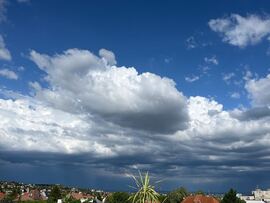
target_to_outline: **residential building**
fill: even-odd
[[[254,196],[255,200],[270,200],[270,189],[266,190],[262,190],[257,188],[254,192],[253,190],[252,193]]]
[[[211,196],[207,196],[203,195],[199,194],[201,195],[192,195],[185,198],[181,203],[219,203],[219,201],[215,198]]]

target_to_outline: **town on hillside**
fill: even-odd
[[[107,192],[100,190],[69,187],[58,184],[55,185],[51,184],[27,184],[15,182],[4,181],[0,181],[0,203],[14,203],[20,202],[29,203],[136,203],[140,203],[140,201],[131,201],[132,193],[122,192]],[[250,195],[243,195],[235,191],[237,190],[230,189],[227,193],[221,194],[206,194],[202,191],[193,192],[189,192],[184,188],[182,187],[170,192],[159,194],[159,198],[158,201],[151,201],[151,203],[222,203],[270,203],[270,189],[264,190],[258,188],[251,192]]]
[[[71,202],[75,203],[86,202],[92,203],[94,202],[98,203],[107,196],[110,194],[101,190],[88,189],[69,187],[58,184],[57,185],[47,184],[28,184],[20,183],[12,181],[13,182],[5,181],[0,181],[0,202],[38,202],[42,203],[49,202],[59,202],[57,203],[66,202]]]

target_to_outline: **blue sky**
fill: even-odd
[[[217,34],[211,30],[207,24],[210,19],[227,16],[233,13],[244,15],[251,13],[263,15],[268,12],[267,1],[260,1],[255,5],[251,2],[238,1],[232,4],[225,2],[214,3],[197,2],[194,8],[194,2],[182,2],[172,1],[165,5],[161,2],[127,2],[123,1],[111,2],[95,2],[65,3],[59,1],[55,2],[31,2],[23,3],[9,2],[7,16],[7,22],[1,25],[1,32],[13,56],[12,66],[26,66],[27,67],[17,85],[12,84],[12,88],[17,88],[21,91],[27,92],[27,81],[37,78],[39,73],[36,67],[22,54],[27,56],[30,49],[38,50],[43,53],[55,53],[70,48],[88,49],[95,53],[101,48],[105,48],[114,52],[117,57],[119,65],[134,66],[140,72],[148,71],[172,78],[176,82],[178,87],[188,95],[198,95],[215,97],[219,101],[223,103],[226,108],[236,107],[241,103],[247,104],[245,96],[239,100],[230,99],[230,92],[241,91],[236,86],[229,86],[222,82],[222,75],[238,70],[237,76],[241,75],[241,71],[246,67],[262,76],[267,73],[269,56],[267,56],[268,43],[260,43],[250,48],[242,49],[223,43]],[[208,75],[203,76],[200,80],[190,84],[185,82],[185,78],[200,75],[200,69],[208,65],[211,70]],[[215,56],[220,64],[216,66],[204,62],[205,57],[210,58]],[[193,37],[198,47],[191,49],[187,49],[187,39]]]
[[[270,6],[268,0],[252,1],[239,0],[235,1],[146,1],[60,1],[0,0],[0,84],[1,102],[0,149],[3,154],[0,159],[3,163],[0,168],[0,179],[12,179],[25,181],[48,182],[58,181],[63,183],[112,189],[116,188],[123,189],[129,184],[126,174],[132,173],[138,169],[151,171],[154,176],[168,179],[162,188],[169,189],[182,185],[186,186],[192,190],[199,189],[224,191],[231,185],[242,191],[249,191],[257,185],[269,188],[270,180],[265,177],[268,171],[269,150],[265,149],[270,138],[269,132],[270,98],[268,91],[270,87],[269,65],[270,49]],[[17,175],[12,171],[19,166],[22,171],[31,171],[34,176]],[[85,177],[78,177],[78,170],[82,170]],[[202,144],[206,147],[202,150],[196,149]],[[59,171],[63,171],[67,175],[59,176]],[[50,165],[42,164],[45,160],[49,160]],[[111,183],[117,179],[116,186]],[[201,175],[206,169],[208,174]],[[86,173],[89,167],[92,173]],[[176,157],[179,152],[184,155]],[[41,178],[40,171],[45,175]]]

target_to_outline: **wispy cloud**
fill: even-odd
[[[8,2],[6,1],[8,0],[0,0],[0,23],[4,22],[4,20],[5,22],[7,18],[6,17],[7,8],[6,7]]]
[[[270,56],[270,47],[268,47],[266,51],[266,55],[269,56]]]
[[[211,56],[213,57],[205,57],[204,60],[206,63],[214,65],[218,65],[219,63],[219,62],[216,56]]]
[[[230,94],[231,98],[238,99],[241,97],[240,93],[238,92],[233,92]]]
[[[7,49],[3,38],[0,34],[0,58],[1,60],[5,60],[10,61],[12,59],[10,51]]]
[[[198,44],[195,40],[194,36],[190,36],[190,37],[186,39],[186,43],[187,49],[193,49],[197,47],[198,45]]]
[[[226,84],[230,84],[233,77],[235,77],[235,73],[231,72],[229,73],[227,73],[223,74],[223,78],[222,76],[223,82],[224,80]]]
[[[206,34],[203,32],[197,32],[195,33],[186,39],[185,44],[186,44],[186,48],[189,50],[197,48],[201,48],[213,45],[213,43],[209,39],[207,40]]]
[[[189,76],[185,77],[185,79],[186,81],[191,83],[196,81],[200,79],[200,77],[198,76],[192,75],[194,76],[187,77]]]
[[[251,78],[255,76],[255,74],[251,72],[251,71],[247,69],[243,74],[243,80],[247,81],[251,79]]]
[[[164,59],[164,62],[167,64],[171,63],[173,59],[168,57]]]
[[[32,0],[17,0],[18,3],[28,3]]]
[[[5,78],[16,80],[18,79],[18,75],[13,71],[6,69],[0,69],[0,76],[7,77]]]

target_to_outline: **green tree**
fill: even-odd
[[[205,193],[201,190],[199,190],[194,193],[197,195],[205,195]]]
[[[169,193],[165,202],[168,203],[178,203],[182,201],[185,197],[189,195],[188,191],[183,187],[176,189]]]
[[[62,198],[61,192],[60,188],[56,185],[54,186],[53,187],[49,196],[48,201],[51,202],[57,202],[57,200]]]
[[[159,198],[159,202],[164,203],[165,203],[167,199],[167,195],[161,194],[160,193],[158,200]]]
[[[20,191],[19,188],[16,187],[12,189],[11,193],[8,194],[5,198],[6,201],[11,201],[15,199],[20,195]]]
[[[135,190],[136,188],[137,192],[131,195],[129,199],[130,201],[131,199],[132,203],[137,203],[154,202],[158,202],[159,200],[159,194],[155,191],[155,187],[154,186],[150,184],[150,178],[148,173],[149,172],[145,173],[144,177],[139,171],[139,176],[138,180],[135,176],[132,176],[134,180],[136,185]]]
[[[106,198],[106,203],[127,203],[131,202],[129,200],[129,194],[125,192],[115,192],[108,196],[107,200]]]
[[[245,201],[240,199],[240,198],[237,197],[237,193],[236,190],[235,190],[231,188],[227,193],[226,192],[223,198],[222,197],[221,203],[245,203]]]

